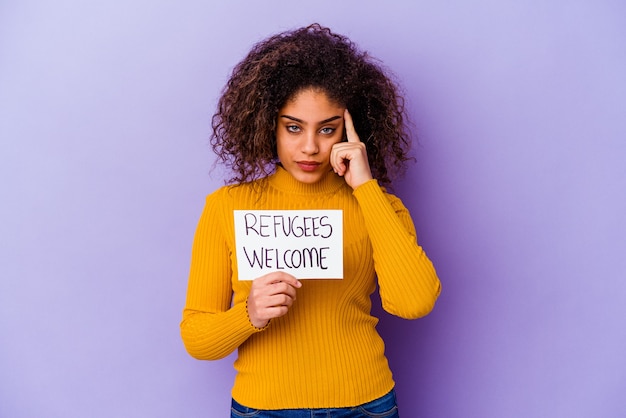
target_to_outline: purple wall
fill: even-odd
[[[404,417],[612,417],[625,415],[626,365],[626,59],[626,3],[621,1],[427,2],[320,1],[305,3],[270,1],[205,2],[127,1],[108,2],[3,0],[0,9],[0,417],[219,417],[227,415],[233,358],[211,363],[192,360],[185,352],[177,332],[185,294],[191,240],[205,195],[221,184],[218,170],[210,174],[213,158],[208,147],[209,122],[217,97],[230,69],[257,40],[270,33],[318,21],[348,35],[391,67],[403,83],[420,137],[418,161],[396,189],[414,215],[422,243],[436,264],[445,288],[435,311],[425,319],[410,322],[384,316],[380,326],[398,382],[399,403]]]

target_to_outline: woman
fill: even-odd
[[[311,416],[312,410],[345,417],[397,416],[393,378],[384,354],[384,343],[375,328],[378,320],[372,316],[370,296],[378,286],[384,310],[404,318],[417,318],[430,313],[440,292],[440,283],[431,263],[418,243],[411,217],[399,199],[382,189],[407,161],[408,139],[402,98],[384,70],[346,38],[316,24],[276,35],[256,44],[246,58],[235,67],[221,97],[213,122],[212,149],[235,173],[229,184],[209,195],[194,238],[190,276],[181,332],[187,351],[197,359],[220,359],[238,349],[231,416],[282,417]],[[302,210],[343,210],[343,280],[301,280],[280,269],[250,280],[239,280],[235,246],[234,210]]]

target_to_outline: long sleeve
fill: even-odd
[[[231,261],[224,230],[226,223],[219,203],[221,190],[208,197],[194,236],[186,304],[183,313],[183,319],[180,327],[182,339],[189,354],[196,358],[209,360],[223,358],[232,352],[251,335],[259,331],[249,322],[245,301],[237,303],[231,307],[231,302],[233,293],[231,284],[232,274]]]
[[[411,319],[424,316],[432,310],[441,290],[441,285],[434,268],[421,246],[418,245],[414,226],[408,211],[398,198],[383,191],[374,179],[357,188],[353,193],[359,203],[373,248],[373,255],[383,308],[390,313],[404,318]]]
[[[182,338],[189,353],[199,359],[219,359],[237,349],[236,374],[232,395],[239,403],[261,409],[326,408],[358,405],[384,395],[394,387],[394,379],[384,354],[385,344],[376,329],[377,320],[371,313],[371,294],[376,287],[377,275],[383,305],[387,311],[407,319],[423,316],[431,310],[439,292],[440,285],[432,265],[416,241],[415,232],[409,213],[399,200],[379,187],[376,181],[366,183],[354,190],[332,171],[320,182],[313,184],[301,183],[279,166],[273,175],[258,182],[223,188],[209,196],[194,237],[188,292],[181,327]],[[233,210],[343,210],[343,279],[308,279],[297,292],[297,298],[286,315],[276,318],[265,328],[259,330],[250,323],[245,305],[252,283],[238,278]]]

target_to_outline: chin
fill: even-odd
[[[302,183],[311,184],[316,183],[320,181],[325,177],[328,172],[324,171],[305,172],[298,170],[294,173],[293,171],[291,174],[296,180]]]

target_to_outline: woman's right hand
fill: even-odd
[[[280,317],[286,314],[296,298],[296,289],[303,285],[293,276],[284,272],[273,272],[257,278],[253,281],[247,302],[248,315],[252,325],[258,328],[262,328],[266,326],[272,318]]]

